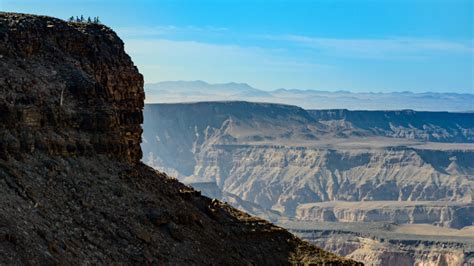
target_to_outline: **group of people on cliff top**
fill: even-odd
[[[98,16],[91,19],[91,17],[88,17],[86,20],[82,14],[79,18],[79,16],[73,17],[75,16],[71,16],[68,20],[68,22],[88,23],[95,24],[99,24],[101,23]]]

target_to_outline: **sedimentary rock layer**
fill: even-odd
[[[2,74],[0,81],[0,134],[2,141],[0,147],[0,157],[4,159],[35,151],[41,151],[53,155],[64,155],[68,156],[102,154],[137,163],[141,157],[140,143],[141,137],[142,110],[144,97],[142,76],[124,51],[122,42],[113,31],[103,25],[78,23],[70,24],[51,18],[3,14],[0,18],[0,70]]]
[[[460,230],[427,225],[398,225],[391,223],[361,223],[357,222],[349,223],[332,222],[328,223],[322,222],[286,222],[282,224],[296,234],[301,237],[335,253],[361,261],[368,265],[438,265],[461,266],[474,264],[474,227],[467,227]]]
[[[420,201],[369,201],[355,202],[329,201],[326,202],[302,204],[297,207],[296,214],[296,218],[300,220],[313,221],[352,222],[391,222],[399,224],[431,224],[444,227],[461,228],[472,225],[474,218],[474,203],[468,203],[445,201],[430,201],[426,202]]]

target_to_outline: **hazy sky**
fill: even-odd
[[[474,93],[474,81],[473,0],[374,0],[266,1],[194,0],[156,1],[84,0],[0,0],[0,10],[49,15],[65,19],[72,15],[99,16],[104,23],[116,30],[125,42],[127,50],[145,77],[146,83],[168,80],[204,80],[210,82],[246,82],[259,89],[298,88],[325,90],[373,91],[414,91],[463,92]]]

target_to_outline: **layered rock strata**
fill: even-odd
[[[431,201],[427,202],[419,201],[374,201],[352,202],[329,201],[327,202],[302,204],[297,207],[296,214],[296,218],[300,220],[313,221],[346,222],[391,222],[399,224],[431,224],[444,227],[461,228],[471,226],[474,220],[474,203],[469,203],[442,201]]]

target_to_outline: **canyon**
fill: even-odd
[[[185,183],[196,186],[203,194],[226,201],[247,212],[273,221],[289,229],[288,221],[296,225],[307,222],[318,223],[316,230],[322,235],[333,226],[339,226],[330,237],[310,240],[336,253],[360,260],[369,265],[380,265],[380,256],[393,256],[380,250],[394,250],[393,254],[401,254],[410,259],[397,265],[422,264],[424,254],[434,246],[442,252],[454,250],[458,259],[452,260],[447,257],[432,256],[435,265],[461,265],[472,260],[473,253],[455,238],[447,244],[437,237],[437,228],[449,229],[453,235],[462,230],[471,241],[474,236],[468,228],[474,224],[474,113],[422,112],[410,110],[388,111],[310,110],[288,105],[235,101],[215,102],[147,104],[144,110],[143,161],[150,166],[172,173]],[[364,241],[356,241],[352,249],[366,255],[351,256],[351,252],[342,252],[345,238],[361,237],[356,228],[382,223],[390,225],[432,226],[431,235],[435,240],[421,247],[416,241],[420,238],[415,230],[409,231],[406,241],[396,242],[401,233],[391,231],[389,239],[395,239],[392,244],[378,240],[364,245],[377,234],[363,236]],[[361,225],[352,228],[346,224]],[[442,251],[443,245],[451,249]],[[298,233],[297,226],[291,229]]]

